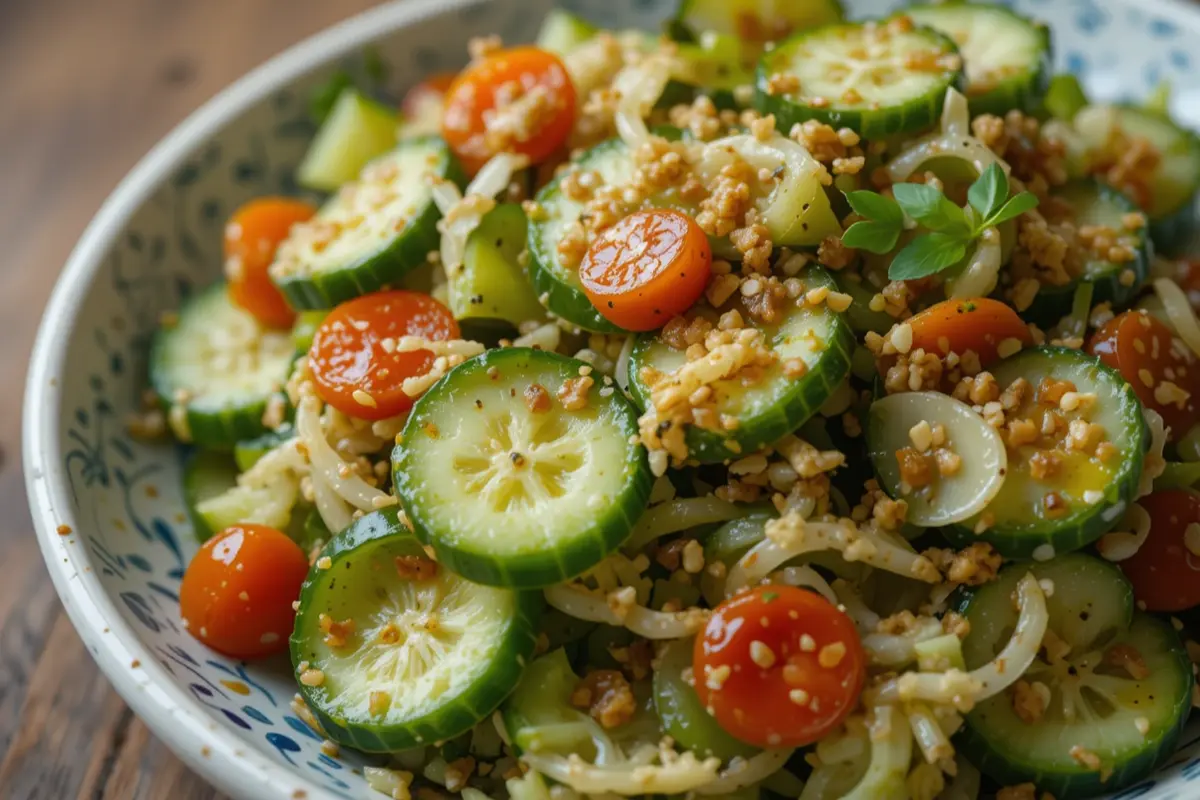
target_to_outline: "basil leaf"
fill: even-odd
[[[844,245],[851,248],[865,250],[877,254],[885,254],[891,252],[895,247],[902,229],[901,225],[878,221],[860,221],[850,226],[843,235],[842,240]]]
[[[945,232],[956,232],[963,236],[969,235],[970,230],[964,211],[948,199],[936,187],[920,184],[901,183],[895,185],[893,189],[897,202],[909,216],[931,230]]]
[[[911,280],[929,276],[956,265],[966,257],[967,244],[963,239],[943,233],[933,233],[915,239],[894,258],[889,268],[888,277],[892,280]]]
[[[1038,197],[1030,192],[1024,192],[1015,196],[1004,205],[986,224],[989,227],[1003,223],[1037,207],[1039,203]]]
[[[1009,187],[1008,179],[1002,168],[997,164],[993,162],[971,186],[968,191],[968,200],[971,206],[977,210],[986,219],[996,214],[1004,203],[1008,199]]]
[[[894,224],[898,226],[903,224],[904,220],[903,212],[897,203],[892,199],[871,191],[861,190],[846,193],[845,196],[851,208],[858,214],[870,220]]]

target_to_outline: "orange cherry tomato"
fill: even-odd
[[[286,650],[295,615],[292,605],[299,597],[301,586],[309,571],[308,558],[298,545],[280,531],[266,526],[247,524],[226,528],[204,544],[188,566],[180,590],[181,614],[188,632],[211,649],[232,657],[246,659],[262,657]]]
[[[505,151],[524,154],[535,164],[545,160],[562,146],[573,127],[576,111],[576,92],[566,67],[555,54],[533,47],[523,47],[499,52],[469,66],[456,78],[446,95],[442,127],[443,135],[469,173],[474,173],[494,155]]]
[[[238,209],[226,225],[224,235],[225,269],[230,295],[233,302],[253,315],[264,325],[275,328],[287,328],[293,324],[295,313],[267,273],[279,244],[286,239],[293,224],[310,219],[316,212],[315,207],[304,201],[282,197],[263,197],[250,201]]]
[[[628,331],[648,331],[657,329],[692,306],[704,292],[711,277],[712,254],[707,236],[691,217],[674,210],[656,209],[638,212],[624,218],[602,233],[591,246],[580,267],[579,274],[585,292],[601,316]]]
[[[854,709],[865,679],[865,657],[855,625],[846,615],[816,593],[789,586],[761,586],[739,594],[718,606],[694,646],[693,665],[696,692],[721,726],[738,739],[764,748],[805,747],[833,731]]]
[[[348,301],[335,308],[317,329],[308,355],[317,393],[325,402],[353,417],[370,420],[386,419],[407,411],[415,401],[401,390],[405,379],[425,374],[433,364],[434,356],[430,351],[388,352],[383,340],[397,341],[406,335],[441,341],[460,338],[459,328],[450,310],[428,295],[407,291],[387,291],[367,295]]]
[[[1185,545],[1185,534],[1189,525],[1200,524],[1200,495],[1186,490],[1166,490],[1156,492],[1137,501],[1150,515],[1150,529],[1147,539],[1131,558],[1117,563],[1133,586],[1135,597],[1151,612],[1178,612],[1200,605],[1200,559]]]
[[[979,355],[981,366],[986,367],[999,358],[998,346],[1007,339],[1016,339],[1026,346],[1033,343],[1029,329],[1012,308],[1002,302],[987,297],[963,300],[947,300],[934,305],[907,320],[913,332],[912,347],[944,356],[951,352],[961,355],[969,350]]]
[[[1165,324],[1145,312],[1129,311],[1115,317],[1096,332],[1087,349],[1109,366],[1120,372],[1145,406],[1158,412],[1171,430],[1170,439],[1182,436],[1197,422],[1196,398],[1200,397],[1200,363],[1190,349],[1177,340]]]

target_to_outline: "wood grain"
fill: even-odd
[[[0,553],[0,797],[6,800],[109,800],[209,800],[219,795],[174,758],[130,712],[99,672],[60,608],[33,537],[20,468],[20,402],[28,355],[41,310],[62,265],[83,228],[116,183],[151,146],[196,107],[251,68],[304,37],[376,3],[367,0],[0,0],[0,236],[4,251],[0,263],[0,381]]]

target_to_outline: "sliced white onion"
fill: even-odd
[[[951,87],[947,92],[940,129],[908,145],[886,168],[889,177],[893,183],[904,182],[930,160],[942,157],[958,158],[972,165],[978,174],[982,174],[991,164],[999,164],[1007,174],[1011,171],[1009,165],[1000,158],[980,140],[971,135],[968,102],[965,96]]]
[[[521,154],[504,152],[496,155],[486,162],[466,188],[464,195],[474,194],[494,198],[506,191],[516,173],[529,165],[529,158]]]
[[[727,768],[723,770],[715,781],[695,789],[697,795],[724,795],[760,782],[784,767],[794,751],[790,749],[783,750],[766,750],[747,759],[734,759]]]
[[[838,602],[838,598],[829,584],[815,569],[806,565],[787,566],[770,576],[773,582],[789,586],[812,589],[836,606]]]
[[[961,273],[946,282],[946,297],[953,299],[965,299],[989,296],[996,288],[1002,263],[1003,251],[1000,232],[993,227],[984,232],[975,248],[971,260]]]
[[[1172,280],[1165,278],[1157,278],[1153,283],[1157,295],[1162,303],[1164,312],[1169,319],[1171,325],[1179,336],[1197,356],[1200,356],[1200,323],[1184,291]]]
[[[691,752],[686,752],[668,763],[633,766],[626,764],[603,766],[588,764],[578,757],[526,752],[521,757],[530,767],[549,778],[585,794],[597,794],[609,792],[624,796],[639,796],[647,794],[680,794],[696,790],[716,780],[720,761],[713,757],[700,762]]]
[[[321,427],[319,412],[320,402],[314,397],[310,396],[302,399],[296,411],[295,424],[300,441],[305,445],[311,465],[315,492],[319,480],[330,486],[336,494],[359,510],[369,512],[390,501],[389,494],[369,485],[352,470],[344,478],[340,473],[348,468],[329,444]]]
[[[1162,475],[1166,467],[1164,450],[1167,439],[1167,433],[1164,421],[1159,413],[1143,405],[1142,413],[1150,433],[1151,440],[1149,448],[1143,458],[1142,472],[1140,477],[1137,498],[1145,497],[1154,491],[1154,481]]]
[[[645,120],[663,93],[671,76],[671,59],[665,54],[660,53],[648,57],[637,63],[625,67],[614,78],[612,88],[619,98],[614,116],[617,133],[632,151],[649,141],[650,135]]]
[[[823,550],[838,550],[849,561],[857,561],[891,572],[930,583],[940,582],[941,577],[934,565],[926,558],[902,547],[867,528],[860,528],[847,518],[833,522],[806,522],[794,511],[779,519],[769,521],[766,526],[767,538],[755,546],[735,564],[729,573],[726,586],[726,596],[732,596],[748,586],[757,584],[788,561],[798,556]]]
[[[536,347],[547,352],[556,352],[561,341],[562,330],[556,323],[548,323],[537,328],[529,333],[519,337],[512,342],[515,347]]]
[[[1102,536],[1097,543],[1097,549],[1102,557],[1111,562],[1120,562],[1133,557],[1145,542],[1150,532],[1151,522],[1148,512],[1139,504],[1132,503],[1121,525],[1123,530],[1110,532]]]
[[[862,644],[871,664],[896,668],[911,664],[917,660],[916,644],[941,636],[943,631],[939,621],[932,618],[921,618],[911,631],[901,634],[888,634],[876,632],[870,632],[862,636]]]
[[[439,180],[434,183],[431,192],[433,201],[443,216],[447,215],[463,199],[463,194],[454,182],[447,180]]]
[[[1035,659],[1048,625],[1048,615],[1045,596],[1036,578],[1030,573],[1022,578],[1016,589],[1020,611],[1012,636],[1000,653],[992,660],[969,673],[954,669],[943,673],[907,673],[891,679],[880,685],[875,694],[875,703],[894,703],[920,701],[952,705],[965,710],[977,703],[1002,692],[1018,680]]]
[[[931,486],[921,492],[901,492],[900,497],[908,503],[907,521],[923,527],[938,527],[966,520],[982,512],[1002,488],[1007,470],[1007,451],[999,434],[965,403],[939,392],[904,392],[876,400],[869,409],[870,459],[886,484],[895,488],[903,483],[895,452],[913,446],[909,431],[923,422],[931,426],[940,423],[946,429],[947,447],[960,457],[959,471],[949,478],[935,475]]]
[[[909,723],[916,741],[927,763],[934,764],[944,759],[953,758],[955,751],[943,729],[928,706],[923,703],[913,703],[908,706]]]
[[[672,613],[661,612],[637,605],[633,606],[623,618],[610,608],[605,598],[583,589],[561,584],[544,590],[545,598],[550,605],[568,615],[589,621],[625,628],[646,639],[661,640],[684,638],[694,635],[703,627],[706,617],[704,613],[695,610]]]
[[[912,756],[912,738],[905,714],[897,708],[884,706],[874,709],[874,718],[870,724],[871,760],[867,772],[853,790],[845,796],[842,800],[902,800],[908,796],[905,780]]]
[[[700,525],[729,521],[743,516],[744,512],[734,504],[711,495],[697,498],[677,499],[649,508],[636,523],[628,541],[623,549],[628,552],[636,552],[656,539]]]

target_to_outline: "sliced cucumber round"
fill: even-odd
[[[789,434],[814,415],[847,376],[855,343],[854,336],[839,314],[825,306],[792,306],[783,312],[778,323],[763,327],[767,343],[778,356],[776,363],[766,369],[762,380],[747,388],[735,379],[713,384],[718,415],[735,417],[739,423],[735,429],[715,431],[689,425],[686,440],[691,458],[703,463],[718,463],[748,454]],[[629,371],[631,394],[643,410],[651,406],[651,392],[641,372],[647,367],[665,375],[676,371],[686,363],[686,352],[674,349],[655,334],[641,335],[632,352]],[[837,288],[827,273],[818,267],[810,267],[798,276],[808,289]],[[803,376],[789,379],[783,365],[796,358],[806,364]]]
[[[768,0],[682,0],[675,20],[695,36],[710,31],[734,37],[760,46],[768,42],[780,40],[794,33],[840,21],[844,17],[840,0],[811,0],[781,3]]]
[[[907,522],[924,527],[939,527],[977,516],[1001,490],[1006,480],[1008,458],[1003,439],[970,406],[940,392],[906,392],[876,399],[870,407],[867,426],[869,456],[881,484],[892,496],[905,500],[908,505]],[[959,459],[958,470],[944,476],[935,464],[935,445],[920,442],[924,449],[916,448],[912,432],[923,424],[929,426],[940,424],[945,432],[944,448]],[[927,486],[911,486],[904,479],[899,460],[905,456],[924,466],[928,474]]]
[[[1140,404],[1132,387],[1117,373],[1083,351],[1049,346],[1027,349],[992,366],[990,371],[1002,389],[1023,377],[1034,389],[1012,417],[1030,418],[1039,426],[1044,412],[1059,406],[1039,405],[1037,390],[1044,379],[1071,382],[1077,393],[1095,395],[1094,405],[1084,412],[1061,413],[1064,420],[1079,418],[1100,426],[1115,451],[1105,460],[1097,456],[1095,447],[1075,451],[1063,445],[1060,433],[1054,444],[1040,435],[1036,442],[1008,448],[1008,465],[1003,487],[982,513],[942,531],[958,547],[982,540],[992,544],[1001,555],[1012,559],[1045,558],[1083,548],[1118,524],[1136,492],[1150,438]],[[1044,479],[1034,478],[1035,460],[1050,451],[1059,461]],[[981,515],[987,515],[991,526],[979,526]]]
[[[684,678],[684,670],[690,670],[693,662],[692,639],[684,639],[669,643],[659,657],[659,662],[653,676],[653,690],[654,706],[665,734],[671,736],[682,748],[693,751],[701,758],[716,757],[724,762],[736,757],[749,758],[760,750],[737,739],[726,732],[706,710],[694,688]]]
[[[1054,586],[1047,598],[1049,629],[1070,649],[1050,659],[1051,645],[1045,648],[1022,678],[1028,685],[1042,684],[1049,696],[1042,713],[1026,722],[1016,713],[1013,688],[982,702],[968,715],[958,743],[963,753],[986,774],[1003,785],[1031,782],[1065,800],[1115,792],[1147,776],[1173,752],[1190,710],[1193,681],[1191,665],[1175,631],[1163,621],[1135,609],[1132,588],[1114,565],[1078,552],[1040,564],[1014,564],[1004,569],[996,580],[969,593],[960,608],[971,627],[962,647],[967,668],[974,669],[995,658],[1009,638],[1017,617],[1011,598],[1018,581],[1029,572]]]
[[[490,351],[455,368],[416,403],[393,455],[396,489],[421,540],[433,546],[443,564],[470,579],[490,585],[531,588],[553,585],[586,571],[620,546],[647,505],[652,482],[644,448],[631,442],[638,431],[635,409],[620,392],[610,391],[604,397],[600,383],[583,389],[593,378],[580,376],[591,369],[583,362],[538,350],[513,348]],[[573,395],[587,405],[567,411],[559,396]]]
[[[1109,301],[1115,309],[1122,309],[1130,305],[1141,291],[1147,279],[1152,258],[1150,241],[1144,229],[1127,229],[1123,220],[1125,215],[1139,210],[1133,202],[1118,191],[1098,181],[1080,179],[1055,191],[1054,197],[1068,204],[1075,212],[1074,221],[1077,226],[1094,225],[1108,227],[1136,242],[1133,261],[1117,263],[1101,259],[1090,260],[1084,265],[1082,275],[1076,280],[1062,287],[1042,286],[1028,309],[1021,313],[1023,318],[1048,328],[1070,311],[1074,293],[1081,282],[1093,283],[1093,305]]]
[[[240,441],[234,446],[233,455],[237,469],[244,472],[250,469],[266,454],[286,441],[297,436],[291,423],[285,423],[278,429],[269,431],[258,437],[251,439]]]
[[[394,150],[368,163],[356,182],[345,185],[318,212],[312,220],[294,226],[288,239],[280,245],[269,274],[293,307],[299,309],[329,309],[344,301],[394,285],[408,272],[426,262],[427,253],[437,249],[441,238],[435,226],[441,215],[432,198],[432,187],[437,180],[461,181],[461,171],[447,144],[435,135],[403,141]]]
[[[900,11],[917,23],[940,31],[955,42],[964,58],[967,81],[966,93],[973,115],[988,113],[1001,116],[1014,108],[1031,114],[1040,109],[1049,84],[1052,66],[1051,35],[1047,25],[1026,18],[1001,5],[968,2],[940,5],[914,5]]]
[[[1098,105],[1085,108],[1076,115],[1074,125],[1091,150],[1088,161],[1095,162],[1095,153],[1102,153],[1101,161],[1112,156],[1111,137],[1119,135],[1129,140],[1144,139],[1157,150],[1160,158],[1157,166],[1149,177],[1146,196],[1149,200],[1145,209],[1151,221],[1150,234],[1157,248],[1165,254],[1175,254],[1188,242],[1194,229],[1197,192],[1200,188],[1200,138],[1177,125],[1165,116],[1134,106],[1110,106]],[[1093,165],[1102,169],[1103,163]]]
[[[922,130],[937,122],[949,88],[961,89],[965,82],[961,58],[953,41],[937,31],[894,20],[890,22],[839,23],[796,35],[766,54],[761,61],[757,77],[757,104],[761,112],[774,114],[780,130],[787,131],[795,124],[814,119],[837,128],[848,127],[869,140]],[[779,76],[796,78],[799,88],[793,91],[779,91]]]
[[[448,740],[465,732],[494,711],[517,684],[534,649],[537,619],[543,606],[539,595],[476,585],[431,561],[391,508],[365,515],[331,539],[303,586],[291,644],[291,660],[300,678],[300,692],[331,740],[366,752],[384,753]],[[328,622],[350,622],[339,642],[329,635]],[[408,563],[421,563],[423,570],[402,570]]]
[[[295,355],[289,333],[265,329],[254,317],[231,302],[224,283],[217,283],[186,301],[173,324],[163,324],[154,334],[149,361],[150,382],[168,413],[168,422],[178,439],[211,449],[231,450],[238,441],[256,437],[267,431],[262,419],[269,401],[283,389]]]
[[[579,681],[563,649],[557,649],[538,658],[530,664],[517,687],[503,704],[502,714],[509,737],[518,752],[527,750],[585,748],[591,745],[592,740],[586,716],[570,704],[570,697]]]
[[[202,450],[191,453],[185,462],[182,479],[184,501],[196,540],[203,542],[212,537],[216,532],[197,506],[226,492],[236,486],[239,467],[228,453]]]

